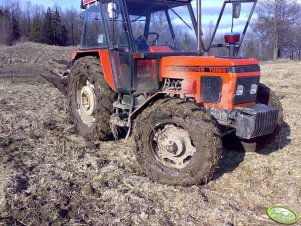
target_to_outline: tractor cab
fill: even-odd
[[[208,55],[211,48],[218,47],[224,47],[229,48],[229,57],[235,57],[238,52],[255,6],[256,0],[225,1],[210,43],[209,47],[205,48],[202,38],[201,26],[197,23],[191,3],[191,0],[157,0],[153,1],[143,0],[82,0],[82,7],[85,11],[83,32],[80,50],[86,52],[97,51],[100,56],[102,62],[108,62],[110,66],[106,65],[103,69],[108,82],[113,89],[123,93],[155,93],[160,87],[161,76],[159,67],[164,57],[176,56],[180,56],[184,59],[193,56]],[[233,11],[231,32],[225,35],[225,43],[221,44],[214,44],[213,41],[217,33],[218,27],[227,5],[232,5]],[[250,2],[254,4],[242,36],[238,33],[233,32],[233,24],[234,20],[240,17],[241,4]],[[201,18],[200,14],[197,18]]]
[[[166,1],[161,0],[157,1],[137,0],[115,0],[113,1],[84,1],[82,7],[86,9],[85,16],[85,23],[83,36],[81,46],[83,50],[107,47],[120,51],[135,53],[160,52],[180,52],[195,51],[197,42],[195,28],[196,22],[190,1]],[[185,15],[184,18],[179,15]]]
[[[114,78],[110,86],[122,93],[143,92],[151,92],[159,89],[158,61],[160,57],[174,55],[195,55],[197,43],[196,32],[196,22],[190,0],[172,1],[158,0],[154,1],[142,0],[136,0],[92,1],[84,0],[81,7],[85,9],[84,26],[80,50],[82,51],[101,50],[106,53],[110,60],[111,71],[105,74],[112,74]]]

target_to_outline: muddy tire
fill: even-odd
[[[113,97],[114,93],[105,80],[100,61],[96,57],[87,56],[89,57],[84,57],[76,61],[71,70],[71,73],[69,77],[67,94],[69,101],[69,107],[71,119],[75,126],[79,134],[89,140],[106,140],[110,138],[111,132],[109,121],[113,111]]]
[[[160,183],[174,185],[187,185],[198,184],[202,182],[206,183],[211,177],[218,164],[221,155],[222,147],[219,131],[211,116],[205,112],[200,110],[195,104],[186,102],[179,99],[164,99],[156,102],[138,115],[134,123],[133,130],[134,137],[136,144],[136,151],[137,159],[147,176]]]
[[[263,84],[259,84],[257,98],[257,103],[265,104],[273,107],[277,109],[278,109],[278,118],[277,125],[275,129],[271,134],[249,140],[242,140],[237,137],[234,135],[229,135],[224,137],[223,140],[224,146],[230,149],[239,149],[247,152],[251,152],[260,151],[260,150],[274,142],[279,134],[284,121],[283,120],[283,109],[281,103],[279,99],[276,95],[270,88]]]

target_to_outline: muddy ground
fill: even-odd
[[[278,225],[267,218],[265,211],[267,207],[277,204],[290,207],[301,214],[301,75],[301,63],[283,61],[275,63],[262,63],[263,82],[273,88],[279,96],[284,107],[285,125],[281,133],[281,139],[259,153],[245,153],[223,149],[223,157],[212,181],[205,185],[186,187],[178,187],[156,184],[143,175],[135,159],[133,150],[134,146],[132,139],[94,143],[88,142],[76,134],[68,117],[66,100],[63,95],[31,70],[26,71],[31,76],[19,76],[18,71],[22,71],[22,64],[29,67],[40,65],[38,61],[29,66],[32,61],[18,63],[6,66],[7,58],[4,50],[0,49],[1,67],[0,74],[0,127],[0,225],[145,225],[225,225],[229,226],[262,225]],[[7,67],[16,68],[15,75],[8,73]],[[65,55],[71,50],[63,49]],[[17,50],[10,50],[12,55]],[[39,48],[55,48],[37,46]]]

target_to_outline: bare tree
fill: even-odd
[[[289,39],[292,30],[300,14],[300,5],[294,0],[265,0],[260,2],[257,8],[257,16],[258,18],[255,25],[254,30],[256,32],[260,35],[263,43],[269,45],[272,49],[273,60],[277,60],[281,55],[283,51],[290,43],[285,42]]]
[[[296,32],[297,34],[295,38],[296,42],[295,43],[295,55],[298,60],[301,60],[301,25],[300,25],[296,28]]]
[[[210,21],[206,27],[205,28],[203,38],[204,36],[204,42],[205,48],[208,48],[210,43],[211,38],[212,38],[215,26],[214,22],[212,21],[214,20],[210,20]]]
[[[3,44],[8,45],[10,40],[11,27],[10,24],[10,18],[11,16],[8,10],[0,8],[0,44]]]
[[[79,44],[81,35],[82,27],[82,21],[80,18],[80,14],[78,10],[72,7],[71,7],[62,12],[62,21],[68,31],[69,37],[68,36],[69,43],[67,44],[71,45],[75,46],[75,45]]]

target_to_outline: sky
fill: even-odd
[[[205,30],[209,26],[208,24],[212,21],[214,25],[217,20],[218,16],[223,4],[224,0],[202,0],[202,17],[203,29]],[[25,3],[25,2],[29,1],[34,4],[43,5],[47,8],[48,7],[53,7],[55,4],[63,9],[73,7],[79,10],[80,4],[80,0],[42,0],[44,1],[38,0],[20,0]],[[244,3],[243,5],[241,18],[239,20],[235,20],[235,28],[237,32],[242,32],[243,28],[248,16],[251,9],[251,3]],[[220,32],[227,32],[231,26],[231,15],[230,17],[232,11],[230,6],[226,11],[222,21],[221,22],[219,29]],[[193,0],[192,4],[195,9],[196,7],[196,0]],[[6,0],[0,0],[1,2]],[[301,0],[297,1],[301,3]],[[263,1],[265,0],[260,0]]]
[[[80,0],[67,0],[63,1],[59,0],[42,0],[44,1],[38,0],[28,0],[35,4],[45,5],[47,8],[48,6],[50,7],[56,4],[60,5],[62,8],[74,6],[76,8],[78,8],[80,4]],[[209,8],[213,9],[218,8],[222,6],[223,0],[203,0],[204,7],[206,7],[203,9]],[[301,0],[297,0],[300,2],[301,4]],[[197,3],[193,3],[194,5]],[[195,2],[195,1],[196,0],[192,1]]]
[[[32,2],[33,4],[44,5],[46,7],[51,7],[55,4],[56,4],[62,8],[67,8],[72,7],[79,8],[80,4],[80,0],[67,0],[63,1],[57,0],[42,0],[44,1],[38,0],[26,0]]]
[[[56,4],[62,7],[62,8],[71,7],[79,8],[80,2],[80,0],[63,0],[65,1],[57,0],[42,0],[44,1],[38,0],[22,0],[22,2],[30,1],[31,2],[35,4],[43,5],[46,7],[51,7],[55,4]],[[213,12],[219,11],[220,7],[221,8],[224,1],[222,0],[202,0],[204,8],[204,11],[210,12],[214,11]],[[196,4],[196,0],[193,0],[193,3],[191,3],[195,6]],[[301,3],[301,0],[297,0],[297,1]]]

